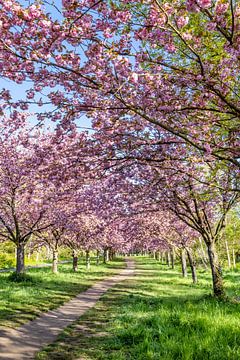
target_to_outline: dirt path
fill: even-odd
[[[127,265],[126,269],[122,270],[119,274],[98,282],[86,291],[82,293],[57,309],[43,314],[43,315],[15,330],[13,329],[0,330],[0,359],[5,360],[17,360],[34,359],[34,355],[45,346],[53,342],[62,330],[76,320],[88,310],[93,307],[102,295],[109,289],[116,284],[126,279],[134,273],[134,262],[130,260],[126,260]]]

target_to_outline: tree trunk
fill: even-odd
[[[104,249],[104,257],[103,262],[106,264],[109,260],[109,250],[108,249]]]
[[[187,267],[186,256],[185,249],[181,249],[181,259],[182,275],[183,277],[187,277]]]
[[[236,262],[235,251],[233,247],[232,252],[233,266],[233,268],[236,268]]]
[[[75,273],[78,269],[78,260],[77,251],[74,249],[72,253],[73,261],[73,270]]]
[[[213,292],[216,297],[220,297],[224,296],[224,290],[223,285],[222,272],[215,246],[214,242],[210,242],[207,244],[208,250],[209,260],[212,274],[213,290]]]
[[[109,252],[109,260],[112,261],[114,257],[114,254],[112,249],[110,249]]]
[[[167,251],[166,256],[166,260],[168,267],[170,267],[171,259],[170,253],[171,252]]]
[[[173,270],[175,266],[175,250],[176,249],[172,248],[171,253],[171,266]]]
[[[226,251],[228,263],[228,267],[231,268],[231,261],[229,249],[227,240],[225,241]]]
[[[20,244],[17,245],[16,268],[16,273],[19,274],[24,273],[25,271],[25,258],[24,249],[25,245],[20,243]]]
[[[58,272],[58,249],[53,249],[53,257],[52,268],[52,272],[55,274],[59,273]]]
[[[164,255],[161,251],[161,264],[164,265]]]
[[[192,251],[190,249],[186,248],[188,258],[190,267],[191,269],[191,271],[193,283],[197,283],[197,279],[196,266],[196,262],[192,254]]]
[[[51,250],[48,244],[46,247],[46,257],[49,261],[51,258]]]
[[[201,254],[201,258],[203,265],[206,270],[208,269],[208,265],[206,255],[203,247],[203,243],[201,237],[199,237],[200,249]]]
[[[90,268],[90,251],[88,250],[86,250],[86,270],[89,270]]]
[[[98,266],[100,262],[100,252],[101,251],[97,250],[96,259],[96,265]]]

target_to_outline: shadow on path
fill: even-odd
[[[133,261],[126,259],[127,267],[123,270],[121,270],[119,274],[98,282],[89,289],[55,310],[45,313],[36,319],[24,325],[16,330],[12,329],[0,330],[0,359],[5,360],[17,360],[34,359],[35,353],[41,350],[41,348],[53,342],[61,331],[75,321],[89,309],[93,307],[102,295],[113,286],[133,275],[135,266]]]

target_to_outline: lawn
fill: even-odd
[[[186,279],[181,278],[179,270],[172,270],[150,259],[136,258],[138,270],[136,276],[116,286],[105,294],[95,307],[89,311],[60,335],[57,342],[47,347],[37,355],[36,360],[70,360],[74,359],[89,360],[172,360],[176,359],[193,360],[240,360],[240,305],[237,300],[240,293],[240,272],[226,272],[225,277],[225,285],[231,300],[218,301],[210,296],[211,288],[210,274],[202,271],[199,275],[200,280],[198,285],[192,285],[190,277]]]
[[[114,261],[106,265],[92,265],[90,270],[86,271],[85,266],[82,259],[78,272],[74,273],[70,264],[59,265],[59,274],[56,275],[51,273],[51,268],[45,268],[31,269],[27,272],[31,277],[31,281],[20,283],[13,282],[8,279],[10,273],[0,273],[0,326],[5,326],[16,327],[36,317],[41,312],[56,308],[74,296],[85,290],[95,282],[107,276],[117,273],[121,267],[125,266],[122,260]]]

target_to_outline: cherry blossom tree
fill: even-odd
[[[35,140],[29,141],[29,131],[23,127],[19,129],[6,121],[6,124],[2,123],[2,132],[0,138],[1,145],[0,162],[0,235],[2,239],[13,241],[16,246],[17,250],[17,259],[16,270],[18,274],[24,272],[24,250],[25,246],[35,231],[40,231],[44,230],[49,226],[49,222],[45,217],[49,203],[52,197],[50,187],[46,188],[43,183],[39,181],[38,166],[39,160],[34,150],[34,144]],[[38,135],[38,140],[45,141],[44,136]]]
[[[238,193],[233,192],[229,192],[229,182],[234,181],[229,174],[225,173],[220,170],[215,176],[212,187],[208,185],[195,181],[187,175],[180,177],[176,174],[169,175],[166,179],[165,187],[160,192],[164,199],[164,206],[175,214],[182,221],[201,235],[207,247],[212,274],[213,287],[214,295],[218,296],[222,296],[224,292],[222,280],[222,273],[215,244],[219,242],[221,232],[225,225],[226,216],[229,211],[237,202],[239,198]],[[218,188],[215,184],[218,183]]]
[[[1,108],[3,112],[9,112],[11,120],[15,119],[18,110],[26,111],[37,104],[39,108],[36,115],[40,125],[46,119],[54,120],[57,128],[54,142],[53,166],[46,166],[50,171],[43,181],[59,186],[64,182],[68,182],[69,192],[81,188],[84,183],[109,176],[108,180],[86,190],[84,202],[90,201],[92,207],[100,207],[95,216],[104,220],[110,215],[114,231],[122,244],[117,217],[131,217],[140,211],[144,213],[161,209],[169,211],[202,236],[207,246],[212,271],[214,294],[220,297],[223,293],[220,267],[215,248],[228,211],[237,202],[239,189],[239,123],[240,105],[238,91],[240,41],[239,4],[233,0],[191,0],[170,2],[163,0],[135,1],[108,1],[77,0],[63,1],[61,6],[53,1],[52,7],[34,1],[25,7],[16,0],[0,1],[1,18],[0,23],[0,54],[1,58],[0,75],[18,84],[29,83],[25,97],[16,100],[8,89],[1,90]],[[76,130],[82,113],[91,117],[94,134],[88,140],[84,134],[78,135]],[[35,146],[35,152],[44,164],[45,149]],[[105,186],[105,200],[98,190]],[[108,228],[104,237],[109,242]],[[123,186],[123,191],[116,184],[116,180]],[[45,106],[51,104],[51,108],[48,112]],[[108,191],[106,184],[114,186]],[[64,164],[67,171],[61,171]]]
[[[62,120],[62,127],[66,128],[83,113],[88,113],[93,120],[93,128],[99,131],[104,130],[105,139],[112,142],[115,136],[129,139],[133,142],[142,138],[142,130],[159,132],[161,140],[165,146],[173,141],[183,142],[196,149],[199,156],[211,154],[219,159],[226,159],[239,169],[239,129],[237,125],[239,117],[239,100],[237,95],[239,66],[239,41],[238,37],[239,23],[239,5],[235,0],[211,1],[189,0],[181,2],[175,0],[170,3],[164,0],[120,2],[92,1],[63,1],[61,6],[57,3],[53,3],[52,12],[36,1],[25,7],[15,0],[1,1],[1,54],[2,60],[1,75],[21,84],[30,78],[33,86],[27,90],[27,100],[14,101],[6,89],[1,93],[5,106],[15,106],[25,108],[31,103],[51,102],[55,108],[47,114],[39,114],[39,121],[48,116],[55,121]],[[48,97],[39,99],[38,93],[45,88]]]

